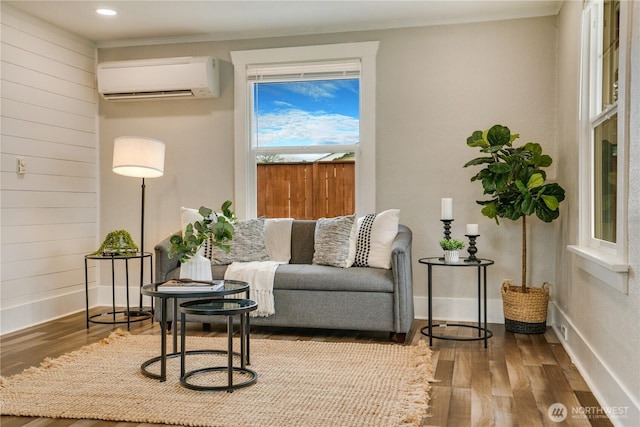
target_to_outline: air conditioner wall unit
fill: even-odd
[[[187,57],[104,62],[97,66],[97,75],[98,91],[104,99],[122,101],[165,99],[176,98],[212,98],[219,97],[220,92],[219,81],[219,59],[208,57]]]

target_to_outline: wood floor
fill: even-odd
[[[599,405],[551,329],[542,335],[516,335],[504,331],[503,325],[490,324],[493,335],[486,350],[480,342],[434,340],[432,348],[436,382],[432,383],[429,417],[424,420],[423,426],[494,426],[499,427],[522,426],[611,426],[610,420],[597,415],[589,417],[571,414],[582,407],[594,412]],[[85,314],[80,313],[0,337],[1,376],[11,376],[31,366],[37,366],[46,357],[55,357],[97,341],[106,336],[113,330],[114,326],[92,324],[88,331],[85,327]],[[387,333],[264,328],[253,327],[252,338],[315,340],[329,341],[389,342]],[[50,419],[2,416],[0,420],[2,427],[26,426],[37,427],[90,427],[114,426],[121,427],[151,427],[155,425],[110,422],[91,420]],[[568,417],[561,423],[553,422],[547,414],[549,406],[561,402],[568,410]],[[148,321],[132,324],[131,332],[137,334],[160,334],[159,324]],[[189,324],[188,333],[192,335],[223,335],[225,330],[215,326],[206,331],[196,324]],[[426,321],[416,320],[406,342],[413,344],[424,337],[419,333]],[[470,334],[472,330],[463,328],[447,328],[447,334]],[[446,329],[440,328],[438,332],[443,333]]]

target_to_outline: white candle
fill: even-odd
[[[466,227],[466,234],[468,235],[475,236],[479,235],[479,228],[478,224],[467,224]]]
[[[441,219],[446,220],[453,220],[453,199],[451,198],[442,198],[441,201]]]

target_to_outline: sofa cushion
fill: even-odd
[[[399,218],[399,209],[390,209],[379,213],[367,215],[358,219],[358,232],[356,254],[354,265],[360,267],[391,268],[391,251],[393,242],[398,232]]]
[[[356,235],[357,229],[355,221],[355,215],[330,218],[321,218],[316,221],[313,263],[321,265],[327,265],[336,267],[347,268],[352,266],[355,259],[356,241]]]
[[[214,265],[222,265],[237,262],[264,261],[269,260],[266,250],[264,234],[264,218],[239,221],[234,225],[234,232],[232,241],[230,243],[230,250],[228,253],[216,247],[212,247],[211,252],[212,253],[211,262]]]
[[[314,253],[315,220],[295,220],[292,225],[291,236],[291,264],[312,264]]]
[[[274,282],[274,289],[309,290],[370,292],[393,292],[393,275],[391,270],[372,268],[362,268],[354,267],[346,269],[320,265],[282,264],[277,267]]]

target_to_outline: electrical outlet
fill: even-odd
[[[568,340],[568,330],[567,328],[563,323],[560,328],[563,339],[566,341]]]
[[[26,160],[23,158],[18,157],[16,160],[16,170],[17,174],[22,175],[26,173]]]

